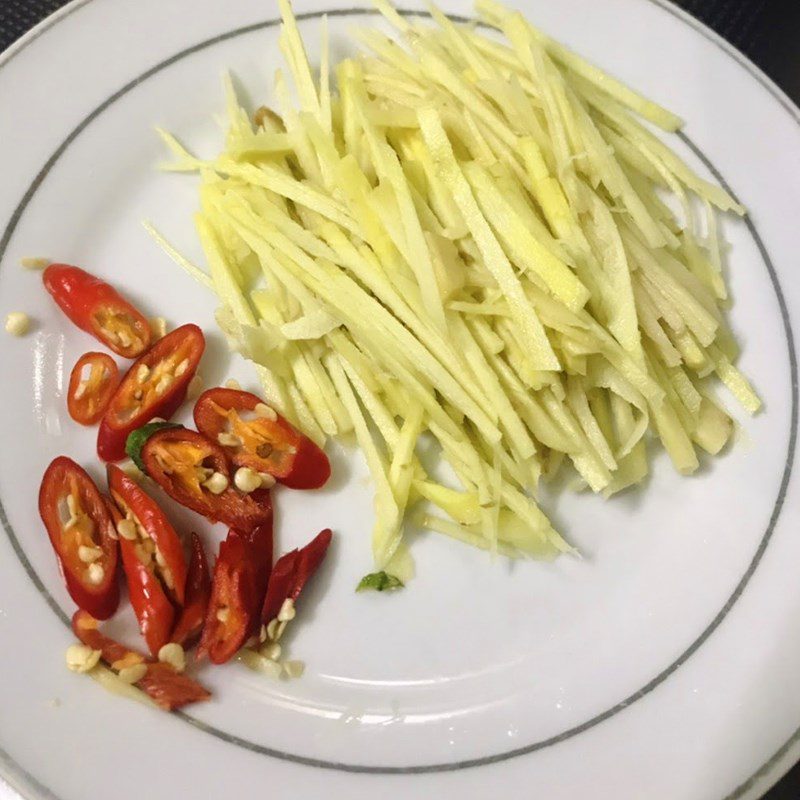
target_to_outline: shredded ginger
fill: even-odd
[[[313,68],[288,0],[279,0],[283,22],[279,43],[288,69],[275,74],[274,106],[247,113],[227,79],[228,131],[223,151],[211,161],[194,157],[170,134],[161,132],[175,159],[166,168],[200,174],[200,210],[195,220],[209,270],[191,264],[160,240],[172,257],[221,300],[217,321],[239,351],[257,364],[267,401],[317,442],[353,432],[374,478],[376,515],[372,541],[375,570],[396,574],[408,559],[403,526],[415,524],[502,556],[550,559],[570,549],[531,496],[539,481],[571,467],[582,485],[608,496],[641,482],[648,472],[647,439],[659,440],[682,475],[698,468],[697,447],[715,455],[730,438],[734,423],[711,392],[715,375],[751,414],[761,402],[735,364],[738,349],[721,311],[727,299],[713,213],[745,211],[727,192],[696,175],[651,127],[674,132],[682,123],[676,116],[610,77],[492,0],[477,0],[478,26],[457,24],[435,9],[423,20],[399,14],[384,0],[374,6],[396,30],[393,38],[372,27],[355,32],[361,52],[332,65],[325,19],[318,69]],[[433,443],[447,471],[417,453],[421,438]]]

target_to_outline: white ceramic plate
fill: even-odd
[[[219,74],[230,67],[254,101],[266,98],[277,56],[274,6],[253,0],[77,0],[26,37],[0,59],[0,142],[4,166],[0,186],[0,312],[26,310],[36,318],[36,331],[22,340],[1,336],[2,412],[0,416],[0,643],[0,771],[24,796],[62,800],[227,798],[278,792],[284,797],[385,798],[448,796],[477,799],[505,791],[522,797],[674,800],[756,798],[800,753],[800,580],[800,496],[793,473],[798,384],[790,320],[800,319],[800,281],[797,277],[797,210],[800,206],[800,133],[798,111],[766,78],[709,32],[672,7],[653,0],[541,0],[526,10],[538,23],[598,63],[680,113],[689,123],[678,147],[699,170],[716,174],[753,211],[749,221],[725,220],[735,330],[744,344],[743,366],[766,400],[766,413],[745,422],[740,444],[690,479],[677,478],[661,456],[646,490],[607,502],[582,495],[546,505],[585,558],[509,567],[432,535],[415,542],[419,578],[395,596],[355,595],[352,587],[368,567],[371,498],[360,456],[333,450],[335,479],[319,496],[278,492],[280,548],[300,543],[326,524],[338,530],[338,545],[307,597],[305,618],[288,645],[310,665],[303,680],[276,684],[236,666],[202,673],[216,695],[213,702],[170,717],[111,697],[92,682],[65,671],[62,653],[72,638],[64,623],[71,609],[35,508],[36,487],[45,465],[59,452],[93,465],[93,435],[69,422],[64,409],[65,373],[92,341],[69,326],[43,292],[38,275],[19,268],[21,256],[40,255],[80,264],[121,284],[149,313],[202,324],[209,332],[208,383],[232,374],[253,386],[248,366],[230,362],[211,320],[215,301],[168,262],[139,226],[145,216],[199,259],[189,219],[195,204],[193,179],[156,173],[162,152],[151,126],[161,124],[201,150],[212,152],[220,136],[211,120],[222,104]],[[375,18],[326,0],[297,0],[303,31],[314,41],[320,11],[330,11],[336,55],[347,51],[346,28]],[[466,6],[448,1],[446,11],[468,14]]]

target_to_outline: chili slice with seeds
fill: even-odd
[[[222,522],[233,528],[246,531],[271,520],[271,503],[268,489],[259,489],[251,493],[244,493],[235,488],[229,469],[225,451],[218,445],[197,432],[182,428],[156,430],[141,447],[141,458],[148,474],[174,500],[215,522]],[[209,481],[216,473],[220,474],[226,487],[216,493],[209,488]]]
[[[192,533],[191,553],[186,584],[185,601],[170,640],[186,647],[191,646],[200,635],[206,615],[208,605],[211,594],[211,579],[205,553],[198,534]]]
[[[98,422],[103,415],[119,383],[119,371],[116,363],[108,354],[97,352],[87,352],[77,362],[71,372],[67,396],[68,411],[73,420],[83,425],[92,425]]]
[[[257,472],[269,474],[288,487],[299,489],[320,488],[330,477],[330,464],[324,451],[254,394],[234,389],[215,388],[206,391],[198,398],[194,410],[194,419],[198,430],[210,439],[223,445],[231,463],[237,467],[248,467]]]
[[[126,579],[130,601],[139,625],[140,631],[151,653],[156,656],[162,646],[168,642],[172,630],[175,617],[175,609],[160,579],[156,574],[151,558],[142,549],[141,541],[131,541],[120,535],[119,541],[122,564]],[[109,497],[108,507],[116,525],[126,519],[114,502]]]
[[[218,557],[215,565],[211,596],[197,656],[202,659],[207,655],[214,664],[222,664],[231,659],[235,654],[260,627],[260,613],[269,578],[272,556],[272,520],[246,533],[231,528],[226,539],[221,543]]]
[[[44,473],[39,492],[39,512],[46,528],[69,593],[77,605],[99,619],[107,619],[116,611],[119,601],[118,570],[118,549],[113,522],[101,494],[88,474],[77,464],[66,456],[60,456],[53,460]]]
[[[187,566],[182,544],[179,535],[155,500],[117,466],[109,464],[108,471],[109,490],[115,503],[123,514],[134,522],[138,538],[134,542],[140,541],[144,544],[156,571],[162,581],[177,604],[182,605],[184,601],[187,576]]]
[[[53,263],[44,270],[43,279],[45,287],[62,310],[76,326],[92,335],[118,355],[128,358],[136,358],[148,349],[151,338],[150,327],[145,317],[128,301],[121,296],[111,285],[78,267],[65,264]]]
[[[144,691],[163,709],[171,711],[191,703],[204,701],[210,698],[210,692],[195,680],[180,673],[170,664],[149,660],[139,653],[102,634],[98,629],[97,620],[84,611],[77,611],[72,618],[72,630],[81,642],[94,650],[99,650],[102,658],[115,671],[138,664],[144,664],[147,669],[144,676],[134,684]]]
[[[301,549],[288,552],[279,558],[273,568],[262,610],[262,621],[267,624],[277,617],[285,600],[296,601],[307,582],[315,573],[326,556],[332,537],[332,530],[325,529]]]
[[[169,418],[184,401],[189,383],[194,375],[205,347],[205,340],[200,327],[188,323],[172,331],[156,343],[150,351],[136,361],[125,375],[111,400],[107,410],[101,421],[98,437],[97,449],[99,457],[106,461],[116,461],[125,457],[125,443],[129,434],[155,417]]]

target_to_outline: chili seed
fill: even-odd
[[[11,335],[20,337],[26,334],[30,327],[30,319],[28,315],[23,312],[12,312],[7,315],[5,325],[5,330]]]
[[[281,665],[271,660],[262,657],[258,663],[258,668],[260,672],[274,679],[279,679],[281,672]]]
[[[147,551],[140,543],[135,546],[135,553],[140,562],[146,567],[150,566],[152,560],[151,556]]]
[[[296,611],[294,606],[294,602],[291,598],[287,598],[282,605],[277,618],[281,622],[287,622],[292,620],[296,615]]]
[[[277,420],[277,412],[265,403],[259,403],[255,406],[254,411],[257,416],[274,421]]]
[[[73,644],[66,649],[65,658],[68,669],[74,672],[83,673],[88,672],[96,666],[100,659],[101,651],[92,649],[86,645],[80,644]]]
[[[144,659],[140,654],[130,651],[121,658],[111,663],[111,668],[118,672],[125,668],[144,663]]]
[[[230,379],[225,382],[225,387],[234,390],[241,390],[242,387],[238,381],[234,379]]]
[[[272,642],[265,645],[260,649],[260,653],[265,657],[273,661],[278,661],[280,657],[282,649],[278,643]]]
[[[78,558],[84,563],[89,564],[99,559],[103,554],[102,550],[99,548],[81,545],[78,549]]]
[[[262,472],[258,473],[261,483],[261,488],[269,489],[275,486],[276,482],[275,477],[268,473]]]
[[[169,664],[178,672],[184,672],[186,665],[186,657],[184,649],[179,643],[171,642],[161,647],[158,653],[158,661]]]
[[[219,472],[214,472],[211,477],[204,481],[203,486],[209,490],[212,494],[218,495],[223,493],[228,488],[229,484],[228,478],[223,474]]]
[[[268,443],[261,443],[256,448],[256,453],[259,457],[264,458],[268,458],[273,451],[273,447]]]
[[[253,492],[261,487],[261,479],[258,473],[247,467],[241,467],[236,472],[234,476],[234,483],[239,490],[245,493]]]
[[[136,540],[137,536],[136,525],[132,520],[124,519],[117,524],[117,530],[120,536],[125,539],[131,541]]]
[[[144,678],[147,673],[148,668],[146,664],[141,663],[126,667],[125,667],[119,671],[118,676],[124,682],[131,684],[135,684]]]
[[[199,483],[203,483],[205,481],[209,479],[214,472],[212,469],[200,466],[195,466],[195,474]]]
[[[90,582],[95,585],[99,585],[105,579],[105,569],[99,564],[95,563],[91,563],[88,568],[88,578]]]
[[[150,369],[147,364],[141,363],[137,369],[136,378],[139,383],[144,383],[150,375]]]
[[[171,386],[174,381],[174,377],[169,374],[165,374],[161,376],[155,388],[156,394],[161,395]]]
[[[20,261],[22,267],[26,269],[37,270],[45,269],[51,263],[48,259],[35,257],[23,257]]]
[[[174,373],[176,377],[182,376],[187,370],[189,366],[189,359],[187,358],[181,361],[177,366]]]
[[[267,626],[266,630],[267,636],[270,640],[275,641],[279,639],[278,629],[280,624],[277,618],[270,620]]]
[[[239,437],[233,434],[226,432],[221,432],[217,437],[218,443],[223,446],[230,447],[241,447],[243,443]]]
[[[230,611],[226,606],[217,610],[216,615],[216,619],[220,622],[224,624],[228,621],[230,615]]]

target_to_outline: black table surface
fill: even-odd
[[[707,24],[741,51],[775,80],[799,105],[800,102],[800,0],[676,0],[676,3]],[[65,0],[0,0],[0,52],[36,23],[65,4]],[[800,800],[800,764],[797,764],[762,800]]]

